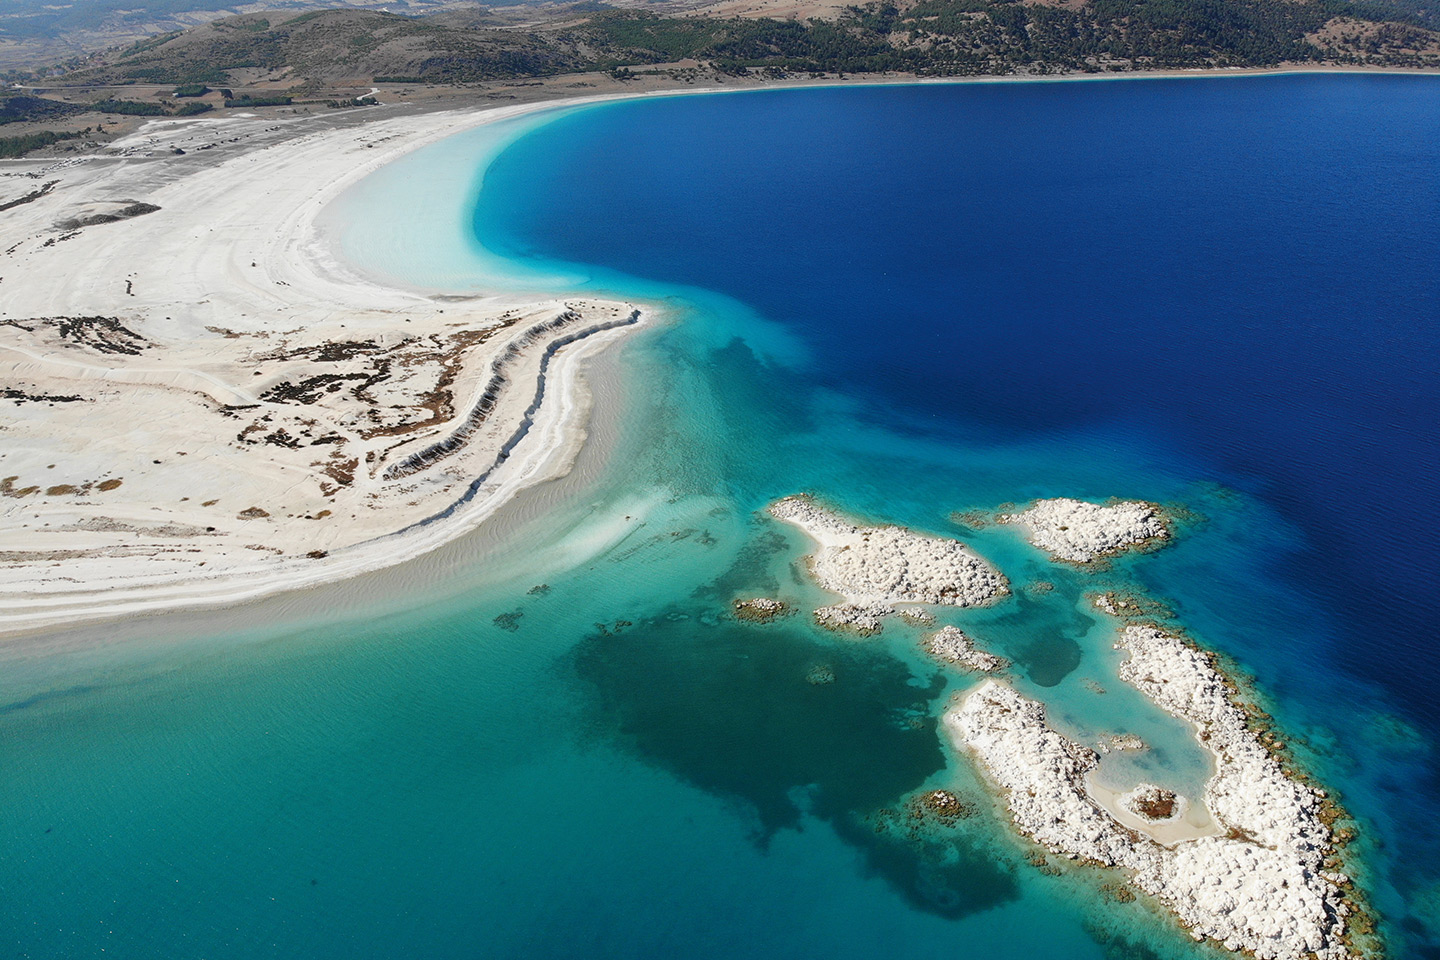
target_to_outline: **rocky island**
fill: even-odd
[[[1211,657],[1184,638],[1151,625],[1131,624],[1121,628],[1115,646],[1130,653],[1119,674],[1166,711],[1192,725],[1198,741],[1212,754],[1215,771],[1200,798],[1185,798],[1145,783],[1121,798],[1139,826],[1123,825],[1092,793],[1086,779],[1098,764],[1098,755],[1049,726],[1044,707],[992,678],[970,692],[945,714],[944,725],[954,744],[974,757],[1002,791],[1017,828],[1055,854],[1126,870],[1135,885],[1171,910],[1197,940],[1209,939],[1264,960],[1334,960],[1361,955],[1350,941],[1347,922],[1356,909],[1350,898],[1348,878],[1339,870],[1323,793],[1292,777],[1266,748]],[[1188,835],[1164,831],[1192,804],[1201,803],[1220,830]]]
[[[809,570],[819,586],[844,597],[846,602],[815,610],[816,621],[830,629],[852,629],[863,634],[879,632],[883,618],[895,613],[898,604],[932,604],[966,608],[991,602],[1009,593],[1008,581],[998,570],[958,540],[922,535],[895,525],[859,526],[805,496],[791,496],[773,503],[769,509],[771,516],[800,528],[818,547],[809,560]]]
[[[977,649],[972,639],[960,629],[952,625],[948,625],[925,639],[924,645],[926,652],[938,661],[985,673],[995,672],[1010,666],[1009,661],[1002,657]]]
[[[1118,501],[1102,505],[1069,498],[1038,500],[1024,512],[999,515],[996,522],[1014,524],[1027,528],[1030,542],[1057,560],[1078,564],[1088,564],[1171,537],[1170,526],[1157,504],[1140,501]]]

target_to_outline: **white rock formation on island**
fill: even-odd
[[[868,636],[882,632],[883,620],[896,612],[894,607],[881,603],[842,603],[818,608],[814,611],[814,618],[817,624],[829,630],[854,632],[862,636]]]
[[[1133,734],[1114,734],[1106,737],[1099,743],[1098,748],[1100,753],[1104,754],[1112,752],[1141,752],[1149,749],[1148,745],[1140,736]]]
[[[957,627],[947,625],[924,640],[924,648],[934,659],[984,673],[991,673],[1008,667],[1010,663],[1007,659],[977,649],[970,637]]]
[[[998,522],[1022,525],[1028,529],[1031,542],[1057,559],[1074,563],[1090,563],[1157,540],[1167,539],[1172,533],[1158,505],[1141,501],[1122,501],[1102,505],[1068,498],[1038,500],[1024,512],[1000,515]]]
[[[810,572],[821,587],[844,597],[847,602],[815,611],[821,625],[877,632],[882,618],[895,612],[895,604],[920,603],[967,607],[988,603],[1010,592],[1005,576],[959,541],[918,534],[897,526],[858,526],[802,495],[779,500],[768,508],[773,517],[801,528],[818,546],[810,561]]]
[[[1000,681],[988,679],[945,714],[945,728],[956,745],[974,755],[1003,792],[1018,828],[1056,854],[1125,869],[1138,887],[1171,908],[1196,939],[1211,939],[1264,960],[1341,960],[1355,955],[1345,941],[1345,919],[1352,909],[1341,886],[1347,878],[1325,869],[1334,839],[1321,817],[1317,791],[1289,778],[1261,743],[1208,656],[1181,638],[1144,625],[1124,627],[1116,646],[1131,653],[1120,674],[1171,714],[1195,724],[1198,740],[1214,753],[1216,773],[1205,789],[1204,803],[1225,834],[1182,840],[1169,846],[1119,823],[1088,793],[1085,776],[1099,763],[1095,754],[1049,727],[1043,706],[1022,696]]]

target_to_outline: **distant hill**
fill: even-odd
[[[591,63],[570,44],[549,33],[448,26],[434,20],[361,10],[333,10],[295,15],[268,13],[226,18],[187,31],[160,35],[105,56],[100,64],[88,67],[76,76],[118,82],[237,84],[270,75],[324,83],[371,79],[377,76],[422,77],[440,82],[543,75],[587,68]]]
[[[474,9],[421,17],[354,9],[241,15],[162,35],[73,64],[66,82],[242,85],[257,82],[301,87],[361,81],[469,82],[605,70],[617,73],[690,60],[719,73],[760,72],[764,74],[898,72],[938,76],[1207,67],[1262,67],[1290,63],[1329,63],[1403,67],[1440,66],[1437,0],[908,0],[844,8],[833,18],[793,19],[706,16],[703,9],[679,17],[594,3],[545,8],[547,20],[521,23]]]
[[[309,10],[331,8],[383,9],[421,15],[460,6],[475,6],[457,0],[295,0],[143,0],[0,0],[0,68],[53,60],[104,49],[167,32],[184,30],[218,18],[263,10],[282,10],[293,14]]]

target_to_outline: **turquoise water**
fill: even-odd
[[[597,379],[597,436],[574,477],[533,493],[516,509],[515,532],[430,591],[283,627],[5,660],[0,688],[0,939],[16,956],[828,956],[1187,957],[1208,953],[1144,908],[1099,896],[1100,873],[1040,870],[935,724],[950,694],[972,682],[927,663],[911,627],[860,643],[812,629],[801,616],[758,627],[726,617],[731,598],[761,594],[820,603],[796,565],[804,543],[757,513],[772,497],[808,489],[862,516],[965,538],[1010,576],[1017,595],[992,609],[944,615],[1016,663],[1015,682],[1077,737],[1133,730],[1153,744],[1149,754],[1106,758],[1106,779],[1199,788],[1207,766],[1187,733],[1116,680],[1109,633],[1081,598],[1095,588],[1148,589],[1199,637],[1257,674],[1268,705],[1364,825],[1364,864],[1396,956],[1432,956],[1437,946],[1434,736],[1431,528],[1433,371],[1440,80],[1309,77],[1249,80],[831,89],[647,100],[552,112],[456,136],[385,168],[340,203],[328,224],[358,264],[419,288],[611,292],[657,304],[667,323],[633,338]],[[1174,547],[1088,575],[1050,564],[1008,528],[958,526],[951,514],[1056,494],[1183,502],[1195,515]],[[975,810],[951,829],[908,821],[906,798],[943,785]],[[1376,519],[1403,506],[1414,520],[1402,530]],[[1381,422],[1389,443],[1348,445]],[[1336,567],[1329,549],[1363,559]]]

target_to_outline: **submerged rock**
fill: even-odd
[[[759,597],[747,599],[738,599],[733,602],[732,606],[734,614],[738,619],[758,623],[766,623],[789,613],[790,609],[786,603],[772,598]]]

